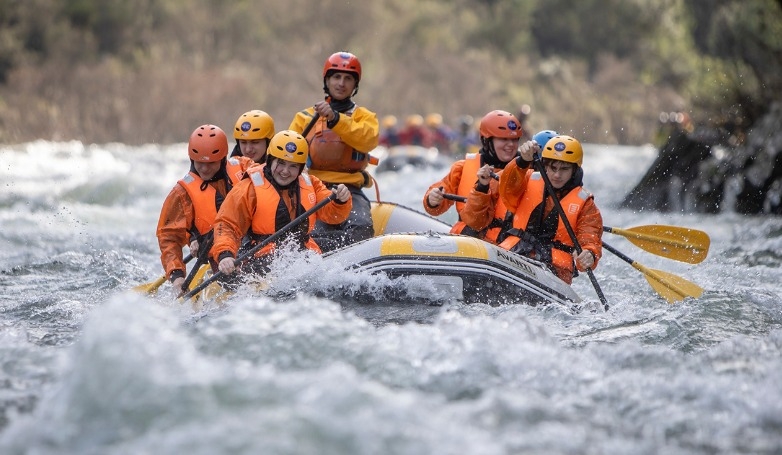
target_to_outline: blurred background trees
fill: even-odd
[[[87,142],[164,143],[185,141],[194,127],[208,121],[229,130],[242,111],[259,108],[273,115],[278,130],[287,127],[295,112],[322,98],[321,63],[335,50],[350,50],[360,57],[365,72],[356,100],[382,115],[438,112],[452,125],[463,113],[479,117],[496,107],[516,112],[523,103],[533,107],[528,122],[533,130],[549,128],[567,132],[587,142],[637,144],[653,141],[660,112],[686,111],[697,124],[719,124],[736,131],[746,129],[782,95],[782,6],[775,0],[392,0],[377,2],[336,0],[254,0],[0,0],[0,142],[22,142],[36,139],[81,140]]]

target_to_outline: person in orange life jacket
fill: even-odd
[[[491,242],[496,242],[501,226],[505,219],[505,212],[499,203],[489,205],[489,200],[498,201],[497,181],[491,178],[493,173],[501,173],[505,166],[516,157],[522,132],[515,116],[507,111],[495,110],[485,114],[480,123],[480,136],[482,146],[477,154],[467,154],[465,158],[454,163],[445,177],[431,185],[424,196],[423,205],[426,212],[435,217],[444,213],[455,203],[451,200],[444,198],[443,193],[456,194],[473,200],[468,209],[477,211],[493,220],[476,229],[466,220],[480,217],[464,213],[468,203],[455,202],[459,220],[452,228],[451,232],[485,239]]]
[[[267,113],[261,110],[251,110],[243,114],[237,119],[234,129],[234,136],[236,144],[230,156],[245,156],[260,164],[265,163],[266,153],[269,143],[275,132],[275,128],[273,118]]]
[[[303,172],[310,148],[305,138],[295,131],[284,130],[275,134],[270,142],[265,165],[252,167],[248,172],[249,178],[242,180],[226,198],[216,218],[214,230],[214,241],[210,254],[218,263],[218,270],[227,275],[235,271],[235,259],[239,252],[241,243],[245,235],[249,241],[244,247],[249,249],[257,242],[261,242],[324,199],[335,193],[337,198],[313,214],[296,229],[289,231],[280,241],[291,240],[297,242],[300,246],[318,252],[322,252],[310,235],[317,220],[336,225],[347,219],[352,207],[351,193],[343,183],[329,189],[316,177]],[[255,260],[249,264],[249,272],[265,272],[276,244],[270,243],[255,254]]]
[[[566,216],[582,249],[578,255],[552,198],[548,195],[542,176],[531,167],[535,155],[541,148],[535,140],[525,142],[520,148],[520,156],[506,167],[500,178],[499,190],[501,198],[508,210],[514,213],[513,225],[499,246],[512,252],[534,258],[549,265],[559,278],[569,284],[577,273],[596,266],[602,254],[602,240],[603,224],[601,214],[594,201],[593,195],[583,188],[583,150],[579,141],[567,135],[558,135],[551,138],[542,149],[542,165],[555,191]]]
[[[161,209],[156,231],[161,255],[161,261],[168,279],[172,282],[174,291],[178,294],[185,279],[186,266],[183,261],[182,246],[189,245],[192,256],[199,256],[199,246],[209,239],[216,214],[225,197],[242,176],[247,169],[254,164],[251,159],[244,157],[235,157],[227,158],[228,150],[227,137],[221,128],[207,123],[195,129],[189,138],[188,151],[190,162],[190,169],[187,175],[178,181],[166,198]]]
[[[499,183],[491,171],[485,166],[478,171],[478,181],[469,194],[461,212],[462,222],[467,226],[461,233],[479,232],[487,234],[483,239],[499,245],[505,238],[507,231],[512,228],[513,213],[508,211],[499,195]],[[542,148],[548,140],[558,134],[551,130],[544,130],[534,135],[533,140]],[[526,135],[522,130],[520,136]]]
[[[361,65],[357,57],[349,52],[337,52],[328,57],[324,65],[322,75],[327,101],[318,102],[314,106],[297,112],[288,129],[302,133],[317,112],[319,119],[306,137],[311,148],[308,163],[308,173],[316,177],[331,188],[339,184],[345,184],[352,194],[352,210],[346,222],[334,224],[318,220],[311,235],[325,252],[375,236],[370,201],[361,189],[372,187],[373,181],[365,169],[369,163],[369,152],[376,148],[379,142],[379,126],[376,114],[365,107],[357,106],[352,99],[357,93],[362,74]]]

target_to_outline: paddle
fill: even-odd
[[[234,260],[234,264],[237,266],[243,261],[270,243],[276,240],[281,236],[297,226],[314,213],[336,198],[336,193],[332,193],[331,195],[319,202],[314,206],[294,219],[264,240],[256,245],[252,248],[239,256]],[[209,278],[203,281],[197,286],[182,296],[182,299],[189,299],[198,293],[220,277],[224,275],[223,273],[218,271]]]
[[[449,193],[443,193],[442,195],[444,199],[447,199],[459,202],[465,202],[467,201],[467,197]]]
[[[694,264],[702,262],[707,256],[711,239],[705,232],[692,229],[666,225],[649,225],[624,229],[607,226],[602,227],[604,231],[623,236],[635,245],[651,253],[678,261]]]
[[[209,252],[213,243],[214,235],[211,229],[206,235],[202,237],[204,240],[203,245],[200,246],[198,257],[196,262],[182,284],[179,296],[183,295],[190,286],[194,279],[198,275],[202,265],[208,262]]]
[[[645,275],[645,277],[653,289],[670,303],[674,303],[688,297],[698,298],[702,295],[703,289],[699,286],[683,278],[673,274],[659,270],[651,269],[645,267],[604,242],[602,242],[603,247],[634,267]]]
[[[442,195],[444,199],[452,200],[458,202],[463,202],[463,203],[467,201],[467,197],[455,194],[449,193],[443,193]],[[490,172],[490,177],[495,180],[499,180],[500,176],[494,172]],[[440,190],[444,189],[440,186]]]
[[[543,178],[546,190],[549,194],[554,202],[554,206],[558,213],[578,254],[583,251],[570,223],[565,214],[555,190],[548,177],[539,155],[536,151],[533,156],[536,169]],[[608,312],[609,306],[605,297],[597,281],[591,268],[587,268],[586,270],[590,280],[600,300],[604,305],[604,310]]]
[[[664,257],[694,264],[702,262],[707,255],[710,241],[708,235],[702,231],[667,225],[649,225],[629,228],[625,229],[607,226],[602,227],[604,231],[627,237],[635,245],[653,254]],[[449,193],[444,193],[442,198],[460,202],[467,202],[467,197]]]
[[[320,116],[318,112],[315,112],[311,120],[304,129],[301,134],[305,139],[307,135],[314,126],[318,120]]]
[[[154,293],[166,280],[166,276],[165,274],[152,282],[143,284],[135,286],[133,289],[136,292],[141,292],[145,293],[150,294]],[[192,258],[193,260],[193,255],[187,255],[183,260],[186,265]]]

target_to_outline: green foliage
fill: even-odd
[[[648,40],[656,30],[656,18],[647,7],[645,11],[642,3],[628,0],[583,0],[576,2],[565,0],[551,0],[541,3],[534,13],[532,32],[536,46],[541,55],[546,56],[557,55],[582,58],[594,64],[600,54],[611,54],[621,58],[631,57],[639,50],[638,46]]]
[[[466,44],[471,47],[482,48],[497,52],[508,58],[512,58],[519,53],[528,51],[530,38],[529,29],[531,25],[531,17],[537,2],[526,0],[510,0],[506,1],[488,0],[474,0],[465,2],[464,7],[473,9],[478,19],[476,26],[467,34],[468,39]]]
[[[776,0],[409,0],[362,1],[350,0],[67,0],[0,0],[0,122],[7,127],[0,141],[13,137],[30,139],[42,134],[87,136],[90,140],[161,141],[179,140],[194,125],[209,121],[229,124],[243,111],[263,107],[284,127],[295,111],[322,97],[320,71],[324,57],[337,50],[348,50],[360,56],[365,73],[358,100],[382,114],[442,113],[447,121],[465,113],[477,117],[496,107],[515,112],[522,103],[532,105],[531,127],[568,130],[588,141],[641,143],[653,135],[659,110],[688,110],[696,120],[720,117],[715,112],[740,112],[748,118],[782,92],[782,13]],[[23,130],[34,122],[52,129]]]
[[[693,16],[698,18],[692,32],[694,42],[700,51],[708,55],[706,77],[700,76],[702,84],[695,85],[702,96],[699,104],[710,110],[715,110],[715,105],[736,113],[733,122],[750,123],[763,112],[771,99],[779,99],[782,87],[782,3],[772,0],[688,0],[687,5]]]

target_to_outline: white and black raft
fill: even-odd
[[[324,260],[333,260],[347,268],[384,274],[390,278],[407,277],[418,277],[431,284],[432,294],[445,299],[471,303],[536,305],[555,303],[569,306],[582,300],[568,284],[562,281],[542,263],[507,251],[492,244],[473,237],[449,234],[450,226],[433,217],[398,204],[373,202],[372,211],[376,236],[324,255]]]

